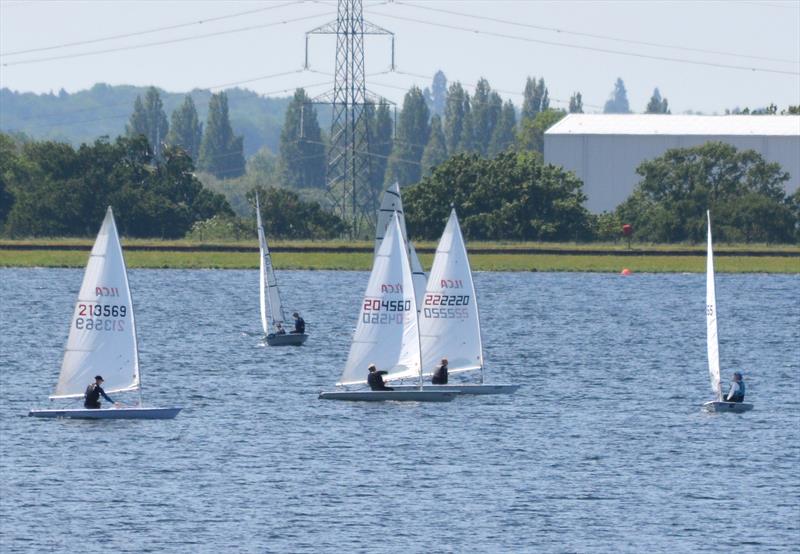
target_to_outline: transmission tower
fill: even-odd
[[[328,191],[342,218],[351,222],[351,238],[358,238],[364,224],[372,221],[377,202],[377,191],[372,191],[368,180],[370,172],[370,132],[366,114],[368,104],[376,106],[380,98],[368,92],[365,85],[364,35],[387,35],[391,37],[391,70],[394,70],[394,33],[364,20],[361,0],[339,0],[336,20],[306,32],[305,69],[309,69],[308,52],[309,36],[315,34],[336,35],[335,81],[333,90],[314,98],[311,103],[332,105],[332,120],[326,181]]]

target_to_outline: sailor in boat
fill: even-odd
[[[283,328],[282,324],[278,322],[277,324],[276,322],[276,329],[275,334],[278,335],[282,335],[286,334],[286,330]]]
[[[745,385],[741,373],[737,371],[733,375],[733,377],[728,394],[725,399],[728,402],[741,403],[744,401],[745,393]]]
[[[382,370],[378,371],[375,364],[370,364],[368,367],[369,372],[367,382],[371,390],[376,391],[386,390],[390,391],[395,389],[386,386],[382,376],[388,374],[388,371]]]
[[[448,361],[446,358],[442,358],[440,364],[434,370],[432,376],[432,384],[437,385],[446,385],[448,382]]]
[[[88,386],[85,393],[84,407],[88,409],[100,409],[101,405],[99,401],[100,396],[114,405],[114,401],[106,394],[101,385],[105,381],[99,374],[95,378],[95,382]]]
[[[291,334],[305,334],[305,323],[304,319],[300,316],[298,312],[295,312],[292,314],[295,321],[295,327]]]

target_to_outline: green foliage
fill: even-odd
[[[522,120],[528,119],[533,120],[540,112],[549,110],[549,94],[543,78],[539,78],[538,82],[534,77],[528,77],[523,94],[524,97],[521,115]]]
[[[509,149],[513,146],[515,141],[516,115],[515,109],[512,102],[509,100],[503,106],[498,122],[494,129],[493,135],[488,150],[489,156],[495,156],[500,153]]]
[[[520,124],[519,130],[517,136],[517,148],[520,150],[525,150],[543,153],[544,147],[544,133],[553,125],[566,116],[566,111],[553,109],[541,112],[536,115],[535,119],[523,119]]]
[[[668,106],[668,102],[666,98],[662,98],[659,90],[656,86],[646,108],[645,112],[649,114],[667,114],[671,113]]]
[[[571,113],[583,113],[583,109],[582,96],[580,92],[575,92],[570,98],[568,111]]]
[[[435,73],[430,90],[427,86],[423,93],[429,110],[432,115],[436,115],[443,116],[445,112],[445,108],[447,92],[447,79],[444,73],[440,69]]]
[[[444,130],[446,146],[447,151],[452,154],[459,152],[462,144],[462,137],[464,129],[464,121],[469,109],[469,96],[458,81],[450,85],[446,99],[445,106],[445,115]]]
[[[622,227],[623,223],[616,212],[603,212],[594,216],[593,227],[593,235],[596,240],[605,242],[610,241],[616,242],[621,236]]]
[[[431,128],[430,137],[422,156],[422,166],[424,175],[429,175],[433,169],[447,158],[447,154],[444,133],[443,134],[441,119],[439,115],[434,115],[431,120]]]
[[[194,176],[192,161],[182,150],[167,147],[162,154],[162,159],[154,163],[146,137],[140,135],[134,138],[120,137],[113,144],[104,138],[76,149],[67,144],[51,142],[35,142],[19,145],[13,150],[5,136],[1,142],[0,174],[7,189],[13,196],[13,203],[7,217],[6,230],[10,236],[90,236],[95,233],[108,205],[113,205],[120,231],[129,236],[173,238],[183,236],[195,221],[211,217],[215,214],[230,214],[231,210],[222,196],[206,191]]]
[[[205,242],[212,241],[237,241],[248,238],[253,238],[257,236],[256,228],[251,220],[227,215],[216,215],[208,219],[194,223],[186,238],[193,241]]]
[[[439,165],[432,175],[404,191],[404,206],[409,229],[416,238],[433,240],[439,237],[449,215],[451,204],[456,208],[466,237],[475,240],[574,240],[588,238],[590,231],[591,217],[584,206],[585,196],[582,192],[582,184],[573,174],[543,162],[537,154],[508,152],[491,159],[483,159],[475,155],[460,154]]]
[[[287,110],[283,128],[280,139],[280,173],[284,185],[294,188],[324,188],[326,183],[326,167],[325,148],[315,108],[303,89],[297,89]]]
[[[160,159],[163,148],[163,144],[168,134],[168,122],[158,90],[154,87],[148,87],[144,100],[137,96],[134,105],[134,110],[130,118],[127,128],[127,136],[132,137],[143,135],[147,140],[155,157]]]
[[[199,157],[200,146],[202,139],[202,125],[199,120],[196,108],[191,96],[186,94],[184,102],[180,107],[172,112],[171,123],[166,142],[171,146],[181,148],[188,153],[193,160],[197,160]]]
[[[476,86],[475,92],[472,98],[469,129],[471,130],[470,147],[462,150],[476,152],[483,156],[487,155],[494,131],[502,111],[502,101],[499,95],[491,90],[487,79],[481,78]]]
[[[429,112],[422,93],[419,88],[414,87],[405,95],[402,112],[399,117],[396,136],[387,169],[387,182],[397,181],[402,186],[418,182],[422,174],[421,161],[424,148],[428,141],[430,131],[429,122]]]
[[[370,133],[370,152],[375,155],[370,157],[369,183],[372,190],[380,192],[383,188],[389,157],[391,153],[393,142],[393,124],[390,105],[382,98],[376,110],[370,109],[369,129]]]
[[[604,113],[614,113],[623,114],[630,113],[630,108],[626,89],[622,79],[618,78],[615,83],[614,88],[609,98],[604,105]]]
[[[209,105],[208,117],[198,159],[198,165],[201,170],[209,172],[219,178],[233,178],[242,175],[245,170],[245,162],[243,152],[243,137],[234,136],[229,117],[228,99],[224,91],[212,96]]]
[[[659,158],[643,162],[636,171],[642,178],[632,195],[615,210],[622,222],[633,224],[636,239],[654,242],[698,242],[706,239],[706,209],[711,210],[716,240],[732,242],[789,242],[796,239],[797,217],[793,213],[790,199],[786,197],[783,184],[790,178],[777,163],[769,163],[758,153],[752,150],[739,151],[729,144],[714,142],[695,147],[669,150]]]
[[[268,238],[309,239],[325,239],[337,237],[345,233],[348,229],[347,224],[337,216],[322,209],[319,203],[304,201],[293,191],[284,188],[270,187],[266,188],[256,187],[248,193],[247,197],[255,212],[255,197],[258,193],[264,230]]]

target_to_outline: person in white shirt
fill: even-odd
[[[733,376],[733,380],[731,383],[729,391],[725,399],[728,402],[735,402],[739,403],[744,401],[745,391],[745,385],[741,373],[737,371]]]

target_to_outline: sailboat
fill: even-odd
[[[267,344],[271,346],[299,346],[306,342],[308,335],[304,333],[294,333],[276,334],[278,324],[285,328],[287,321],[283,307],[261,219],[258,195],[256,197],[257,227],[260,251],[260,310],[263,330],[265,334]]]
[[[320,393],[320,399],[374,401],[391,400],[414,401],[450,401],[458,394],[452,391],[422,390],[421,356],[418,320],[413,282],[406,244],[403,240],[398,216],[394,215],[390,222],[389,227],[375,258],[346,364],[337,386],[363,385],[367,382],[368,366],[373,363],[388,374],[383,378],[388,381],[417,377],[419,387],[390,391],[354,390],[341,390]]]
[[[403,240],[407,245],[416,297],[417,310],[421,310],[421,303],[424,296],[427,279],[414,247],[408,238],[399,185],[396,181],[384,191],[377,217],[376,232],[374,251],[376,255],[384,238],[394,213],[398,216]]]
[[[472,274],[465,245],[456,213],[453,209],[438,245],[432,268],[428,278],[422,308],[419,313],[423,375],[429,377],[442,358],[448,358],[448,374],[454,374],[472,371],[480,371],[480,384],[468,384],[425,385],[426,390],[452,390],[464,394],[506,394],[515,392],[521,385],[511,384],[484,384],[485,365],[483,355],[479,314]]]
[[[712,389],[715,395],[715,400],[707,402],[703,404],[704,409],[710,412],[732,412],[739,413],[748,411],[753,408],[753,404],[741,402],[730,402],[724,401],[721,389],[721,383],[717,318],[717,311],[715,289],[715,279],[710,214],[707,210],[707,222],[708,226],[707,235],[706,308],[708,365],[711,384]]]
[[[28,416],[50,418],[110,419],[172,419],[179,413],[180,407],[160,408],[143,406],[137,340],[132,301],[123,255],[111,207],[109,207],[91,252],[75,307],[58,383],[50,400],[83,398],[87,386],[93,382],[96,374],[103,375],[107,394],[139,391],[139,406],[114,407],[103,409],[32,409]]]

